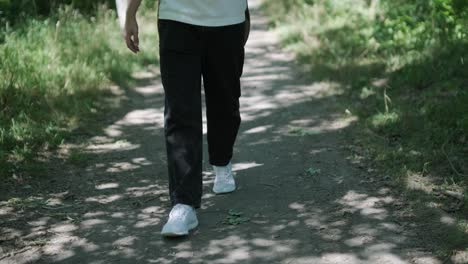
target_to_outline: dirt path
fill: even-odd
[[[351,117],[347,117],[337,103],[333,94],[334,83],[307,83],[296,75],[292,58],[279,49],[274,34],[268,31],[265,18],[260,15],[253,2],[253,31],[248,44],[241,105],[243,121],[235,150],[234,167],[239,188],[235,193],[216,197],[211,191],[213,175],[205,157],[205,191],[202,208],[198,211],[200,226],[190,237],[173,240],[164,239],[158,234],[169,210],[163,129],[163,91],[159,80],[154,74],[140,75],[143,84],[128,92],[130,103],[101,134],[91,138],[88,144],[87,165],[80,169],[59,173],[55,171],[47,182],[48,192],[34,193],[38,199],[15,209],[2,200],[0,211],[2,217],[0,263],[278,263],[289,264],[312,263],[443,263],[429,252],[424,251],[425,244],[414,235],[411,223],[401,222],[398,208],[402,205],[389,186],[373,181],[372,174],[352,163],[344,146],[348,128],[355,120]]]

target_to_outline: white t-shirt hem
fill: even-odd
[[[245,21],[245,15],[238,17],[233,17],[211,18],[201,18],[197,19],[190,16],[184,15],[183,13],[179,13],[175,12],[166,11],[159,14],[159,19],[163,19],[172,20],[184,23],[200,26],[207,26],[211,27],[226,26],[230,25],[239,24]]]

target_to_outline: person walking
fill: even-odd
[[[241,121],[239,106],[241,91],[240,78],[243,72],[244,56],[244,46],[247,39],[250,25],[246,0],[159,0],[158,21],[161,78],[165,95],[164,126],[169,182],[169,191],[172,208],[167,221],[160,232],[164,236],[179,236],[188,235],[189,231],[199,226],[195,210],[201,206],[202,188],[202,118],[201,89],[202,79],[205,93],[209,163],[213,166],[215,176],[213,192],[219,194],[234,192],[236,185],[232,170],[233,148]],[[127,46],[134,53],[139,53],[138,24],[135,16],[142,0],[128,0],[124,29],[124,35]]]

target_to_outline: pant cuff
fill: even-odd
[[[177,204],[183,204],[191,206],[195,208],[196,209],[200,208],[201,206],[201,202],[194,202],[188,201],[181,199],[172,199],[171,202],[172,206],[175,206]]]
[[[210,160],[210,164],[213,166],[225,166],[229,164],[230,160],[230,159],[226,161],[224,160]]]

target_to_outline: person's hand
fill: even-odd
[[[136,53],[140,51],[139,48],[138,28],[138,24],[135,17],[127,17],[124,28],[124,36],[126,43],[127,47],[133,52]]]

